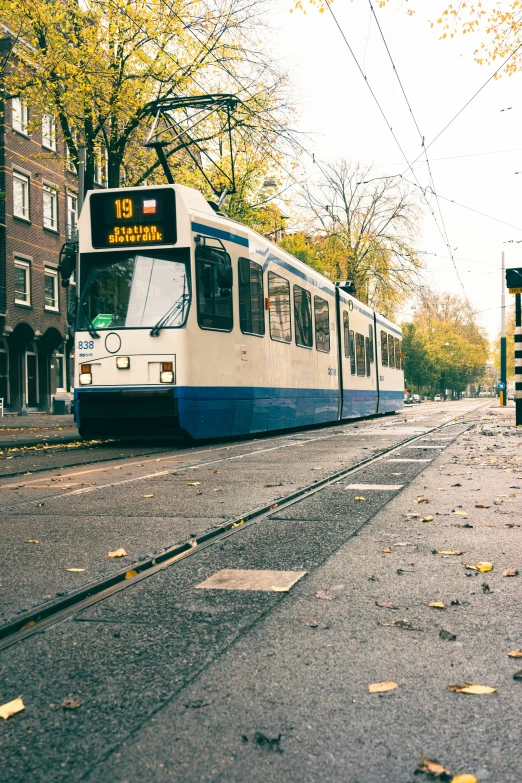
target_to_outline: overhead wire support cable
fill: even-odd
[[[454,257],[444,219],[436,191],[435,184],[425,144],[425,136],[423,135],[413,111],[397,69],[390,50],[374,8],[372,0],[368,0],[369,5],[377,26],[380,35],[384,45],[407,106],[420,138],[422,150],[421,155],[424,154],[431,186],[437,202],[437,206],[441,222],[446,245],[452,261],[456,275],[465,297],[467,300],[467,294],[459,273]]]

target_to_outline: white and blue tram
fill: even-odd
[[[342,284],[335,284],[250,229],[217,213],[198,191],[178,185],[90,192],[79,219],[80,289],[75,348],[75,417],[82,437],[184,433],[195,439],[229,437],[332,422],[402,409],[404,386],[400,328],[357,300]]]

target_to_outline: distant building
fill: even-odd
[[[60,250],[67,239],[74,240],[76,236],[78,184],[74,166],[68,163],[65,145],[58,131],[53,117],[17,98],[0,105],[0,395],[7,410],[21,413],[52,410],[54,396],[69,392],[73,385],[73,358],[74,342],[68,326],[68,311],[73,293],[61,287],[58,272]],[[0,56],[4,59],[12,44],[12,38],[0,38]],[[103,186],[104,173],[101,166],[97,176]]]

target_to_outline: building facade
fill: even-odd
[[[59,134],[53,117],[17,98],[5,101],[0,107],[0,394],[6,410],[23,414],[29,411],[53,411],[53,398],[67,395],[73,384],[72,368],[74,343],[70,326],[71,304],[74,300],[74,285],[68,290],[61,287],[58,270],[60,251],[65,242],[75,240],[78,206],[78,181],[74,166],[68,162],[65,145]],[[11,39],[3,38],[0,42],[5,52],[11,45]]]

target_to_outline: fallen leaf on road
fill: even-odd
[[[301,623],[306,625],[312,628],[315,628],[319,626],[319,622],[313,618],[309,617],[302,617],[300,621]]]
[[[491,507],[490,506],[485,504],[477,503],[476,505],[475,503],[475,508],[483,509],[487,509]]]
[[[150,493],[152,494],[146,494],[141,497],[145,498],[151,498],[155,496],[154,493]]]
[[[463,509],[456,509],[451,512],[455,515],[467,516],[467,512]]]
[[[387,602],[375,601],[376,606],[384,608],[395,609],[395,610],[399,609],[399,607],[394,605],[392,602]]]
[[[39,540],[34,539],[30,539],[25,541],[27,542],[25,543],[38,544],[39,542]]]
[[[449,641],[455,641],[457,637],[456,636],[456,635],[442,628],[439,632],[439,637],[444,640]]]
[[[446,607],[445,603],[443,602],[430,602],[426,605],[429,607],[440,609],[445,609]]]
[[[113,558],[123,557],[127,556],[127,553],[125,549],[121,547],[113,551],[109,551],[108,553],[108,557]]]
[[[420,519],[421,523],[426,523],[432,521],[433,521],[433,516],[429,515],[431,516],[427,516]]]
[[[221,473],[221,471],[216,469],[212,471],[214,475],[215,473],[216,475]]]
[[[494,527],[493,524],[489,523],[485,523],[485,527],[486,526],[491,528]]]
[[[87,569],[83,568],[67,568],[66,570],[69,572],[76,573],[80,573],[85,571]]]
[[[522,680],[522,670],[519,670],[513,674],[513,679],[516,680]]]
[[[265,485],[265,487],[270,488],[268,487],[273,487],[273,484],[269,482],[266,482]]]
[[[391,553],[392,551],[390,547],[387,547],[381,550],[384,553]]]
[[[470,774],[464,774],[453,777],[449,783],[479,783],[478,779],[474,775]]]
[[[385,693],[398,688],[398,684],[395,682],[390,680],[381,682],[369,684],[368,687],[368,693]]]
[[[502,576],[505,577],[515,577],[519,575],[519,571],[516,569],[508,569],[504,571],[503,572]]]
[[[465,564],[464,567],[469,570],[472,570],[482,572],[487,572],[493,570],[493,566],[491,563],[478,561],[476,564]]]
[[[37,507],[42,507],[46,504],[43,502],[39,502],[38,504],[37,502]]]
[[[367,499],[362,496],[355,496],[355,498],[353,498],[357,501],[364,501]]]
[[[486,686],[469,683],[465,683],[464,685],[460,685],[456,684],[447,686],[449,690],[454,692],[475,695],[484,695],[493,693],[498,690],[489,686]]]
[[[316,592],[315,597],[319,599],[326,600],[332,601],[335,597],[323,589],[321,589]]]
[[[423,773],[428,775],[433,779],[438,779],[436,780],[447,782],[451,780],[451,774],[447,768],[446,768],[436,760],[430,760],[422,756],[421,755],[421,760],[415,772],[415,774]]]
[[[213,488],[212,491],[216,492],[220,492],[223,490],[220,488]]]
[[[419,504],[422,503],[427,503],[430,501],[426,498],[424,497],[420,497],[416,499],[415,498],[414,502]]]
[[[200,482],[187,482],[186,486],[198,486],[202,483]]]
[[[80,707],[82,703],[74,698],[74,697],[70,695],[64,699],[61,704],[61,708],[71,710]]]
[[[133,577],[137,575],[138,572],[136,570],[132,569],[125,573],[125,579],[128,579]]]
[[[11,701],[0,706],[0,717],[6,720],[13,715],[24,710],[25,706],[21,696]]]
[[[416,630],[408,619],[402,619],[398,618],[390,622],[385,622],[381,624],[384,626],[397,627],[408,630]]]
[[[507,653],[507,654],[509,657],[518,658],[522,658],[522,650],[518,649],[517,649]]]
[[[458,556],[463,554],[464,553],[460,550],[437,550],[438,555],[444,555],[449,556],[454,555]]]

